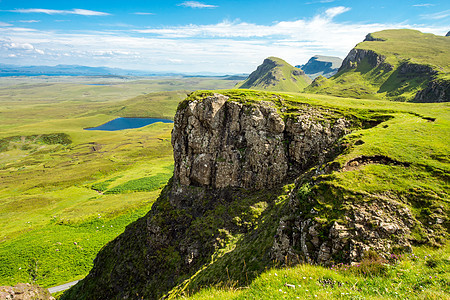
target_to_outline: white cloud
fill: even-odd
[[[108,13],[102,12],[89,10],[81,9],[63,10],[43,9],[37,8],[33,8],[35,9],[21,9],[9,10],[9,12],[24,13],[42,13],[51,15],[58,14],[71,14],[75,15],[92,16],[102,16],[111,15]]]
[[[434,4],[426,3],[422,4],[418,4],[412,5],[414,7],[428,7],[435,6]]]
[[[338,15],[346,12],[350,10],[350,8],[342,6],[337,6],[339,7],[334,7],[326,10],[325,13],[326,16],[331,19]]]
[[[16,43],[11,43],[9,44],[5,44],[6,47],[10,49],[25,50],[34,50],[34,46],[29,43],[22,43],[24,44]]]
[[[195,8],[216,8],[219,6],[206,4],[196,1],[186,1],[177,5],[180,6]]]
[[[450,16],[450,10],[444,10],[446,11],[436,12],[438,13],[427,14],[421,15],[421,18],[425,19],[429,19],[438,20],[446,18]]]
[[[315,1],[304,3],[307,4],[314,4],[323,3],[321,4],[326,3],[331,3],[337,1],[335,0],[318,0],[320,1]]]
[[[0,27],[12,26],[13,25],[8,23],[2,22],[0,21]]]
[[[16,22],[25,23],[38,23],[42,21],[39,20],[20,20]]]
[[[401,23],[382,24],[374,23],[359,24],[334,21],[334,17],[349,10],[343,7],[329,9],[312,18],[278,22],[270,25],[263,25],[237,21],[233,22],[227,21],[206,25],[191,25],[161,28],[148,28],[136,31],[129,29],[110,31],[73,32],[36,30],[17,27],[0,27],[0,62],[6,63],[37,64],[73,64],[118,67],[130,69],[143,69],[149,71],[205,72],[232,73],[250,72],[268,56],[278,56],[293,64],[303,64],[311,57],[318,54],[344,57],[358,43],[362,41],[367,33],[386,29],[409,28],[441,35],[448,30],[447,26],[431,27]]]

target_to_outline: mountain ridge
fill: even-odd
[[[386,99],[399,101],[434,102],[450,101],[450,56],[446,50],[450,45],[450,40],[445,37],[422,33],[415,30],[402,29],[398,30],[385,30],[367,35],[364,41],[354,47],[344,60],[337,74],[328,80],[318,77],[306,90],[307,92],[328,94],[337,96],[348,97],[378,99]]]
[[[236,88],[241,89],[272,90],[270,91],[300,92],[311,82],[310,78],[301,70],[292,66],[282,59],[275,57],[269,57],[264,60],[262,64],[258,66],[256,70],[250,74],[246,80],[236,85]]]
[[[341,58],[333,56],[315,55],[309,59],[307,63],[303,65],[294,66],[301,69],[305,72],[306,76],[307,75],[313,80],[319,76],[323,76],[327,78],[331,77],[337,72],[341,65],[343,60]]]

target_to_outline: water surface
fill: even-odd
[[[110,121],[97,127],[85,128],[85,130],[93,130],[114,131],[128,129],[139,128],[155,123],[159,122],[168,123],[173,123],[173,121],[167,119],[151,118],[124,118],[120,117]]]

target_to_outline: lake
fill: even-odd
[[[93,130],[114,131],[128,129],[139,128],[155,123],[159,122],[168,123],[173,123],[173,121],[167,119],[151,118],[124,118],[120,117],[106,123],[96,127],[84,128],[86,130]]]

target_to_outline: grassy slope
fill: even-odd
[[[268,60],[273,64],[273,68],[263,67],[265,68],[260,69],[264,64],[258,67],[259,70],[257,70],[250,75],[248,79],[238,84],[235,88],[241,88],[261,90],[292,92],[300,92],[312,81],[305,75],[294,75],[293,72],[299,72],[298,68],[292,66],[282,59],[274,57],[269,57]]]
[[[263,273],[246,288],[238,289],[231,287],[211,287],[185,298],[190,300],[207,299],[356,299],[450,299],[450,291],[449,287],[450,277],[450,250],[448,246],[440,250],[425,248],[416,248],[412,254],[393,257],[389,262],[369,261],[362,264],[353,266],[341,265],[329,268],[308,265],[304,265],[283,269],[272,269]]]
[[[372,33],[372,37],[376,39],[382,39],[385,41],[368,41],[360,43],[355,47],[358,49],[365,49],[372,50],[386,57],[386,62],[397,66],[401,61],[410,59],[412,62],[431,66],[435,69],[444,72],[450,72],[450,54],[447,50],[450,42],[447,37],[434,35],[429,33],[423,33],[419,31],[403,29],[401,30],[388,30]]]
[[[113,80],[112,86],[93,86],[99,79],[84,79],[80,82],[69,82],[64,78],[33,78],[15,85],[10,78],[2,78],[0,92],[0,138],[15,136],[25,137],[9,144],[9,149],[0,153],[0,268],[0,285],[13,285],[19,282],[29,282],[35,277],[36,282],[44,286],[56,285],[85,276],[92,265],[92,261],[100,248],[123,231],[126,225],[144,215],[158,196],[160,189],[172,175],[173,161],[170,140],[171,124],[155,124],[139,129],[112,132],[84,131],[82,128],[96,126],[119,116],[155,117],[172,118],[179,101],[186,96],[186,91],[146,93],[153,90],[170,90],[212,87],[232,87],[235,82],[215,79],[201,78],[150,80],[130,82]],[[48,145],[24,138],[29,135],[66,132],[74,142],[69,145]],[[95,190],[100,185],[104,190]],[[82,78],[69,79],[76,81]]]
[[[447,243],[450,206],[449,200],[450,146],[446,141],[450,133],[450,108],[448,103],[432,104],[420,104],[335,98],[336,97],[301,94],[282,94],[283,100],[276,104],[288,108],[287,115],[303,103],[324,106],[341,113],[349,118],[353,117],[370,122],[377,116],[388,115],[391,119],[371,128],[356,130],[341,141],[349,148],[334,160],[342,167],[347,162],[358,156],[383,155],[397,161],[410,164],[409,167],[378,164],[367,165],[348,171],[338,171],[328,175],[322,175],[320,185],[312,187],[313,191],[326,193],[314,208],[326,222],[341,217],[335,214],[358,199],[349,195],[364,195],[362,199],[384,195],[402,203],[410,208],[414,216],[434,231],[430,240],[421,240],[419,228],[416,237],[419,242],[427,242],[431,244]],[[228,245],[211,257],[211,262],[189,279],[172,291],[172,295],[188,294],[204,286],[219,284],[242,286],[248,285],[259,271],[264,270],[264,262],[260,260],[271,246],[277,224],[276,217],[286,204],[286,192],[277,193],[273,192],[278,195],[278,200],[267,200],[268,205],[252,223],[255,229],[244,235],[236,235],[229,239]],[[388,277],[374,276],[333,275],[334,280],[350,282],[354,285],[358,282],[368,281],[367,287],[356,285],[356,296],[367,296],[376,299],[387,296],[395,297],[395,292],[404,294],[412,288],[416,299],[429,294],[436,300],[448,293],[439,291],[448,284],[448,245],[443,250],[437,251],[434,257],[442,262],[440,271],[436,273],[436,269],[423,267],[423,260],[419,265],[424,271],[420,274],[409,274],[407,280],[396,274],[406,267],[402,265],[393,268]],[[238,292],[237,299],[257,299],[261,298],[276,299],[281,295],[279,284],[291,283],[287,281],[265,284],[269,274],[262,276],[250,285],[251,292]],[[316,282],[319,277],[330,277],[333,272],[316,267],[306,266],[288,271],[279,271],[293,278],[292,282],[302,284],[297,273],[302,274],[313,273],[318,274],[310,285],[301,289],[299,296],[311,295],[306,289],[319,293],[322,298],[326,297],[326,290],[319,291]],[[248,105],[255,101],[274,99],[270,95],[254,91],[221,91],[233,98]],[[223,297],[224,299],[236,296],[235,292],[228,290],[221,294],[214,290],[200,293],[200,298]],[[438,210],[443,210],[445,222],[442,226],[435,222]],[[330,292],[335,296],[349,292],[347,286]],[[399,283],[405,280],[406,286],[391,289],[392,279]],[[438,276],[435,282],[426,282],[426,276]],[[418,267],[407,261],[405,263],[411,271]],[[288,288],[283,288],[288,298],[294,295]],[[428,286],[423,294],[417,288],[421,285]],[[204,223],[201,228],[214,227],[213,223]],[[340,192],[350,197],[338,198]],[[433,123],[428,118],[436,118]],[[293,188],[287,186],[285,192]],[[216,216],[220,215],[219,208]],[[382,290],[388,288],[389,292]]]
[[[375,99],[390,99],[399,101],[412,100],[417,92],[425,87],[431,78],[429,75],[414,74],[413,78],[408,78],[399,74],[397,69],[401,63],[407,62],[417,64],[427,65],[439,72],[436,76],[437,79],[448,79],[450,68],[450,55],[448,51],[450,40],[446,37],[423,33],[413,30],[401,29],[403,30],[386,30],[370,34],[376,41],[363,41],[354,48],[364,50],[371,50],[386,58],[385,62],[395,67],[389,72],[381,66],[373,68],[365,58],[355,69],[345,70],[338,73],[329,80],[322,78],[314,85],[307,88],[307,92],[327,94],[344,97],[349,97]]]

